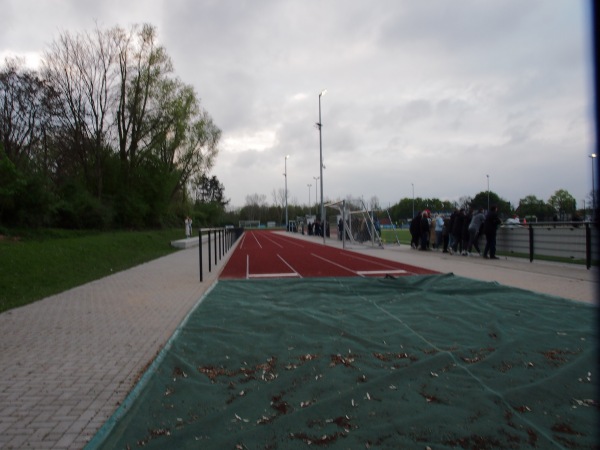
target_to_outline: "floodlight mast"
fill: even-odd
[[[318,124],[319,134],[320,156],[320,184],[321,190],[320,194],[321,208],[321,220],[322,224],[321,228],[323,236],[323,242],[325,245],[325,238],[326,234],[325,221],[324,207],[323,194],[323,165],[322,142],[322,131],[321,108],[321,97],[327,93],[327,89],[320,92],[318,97],[319,103],[319,120]]]

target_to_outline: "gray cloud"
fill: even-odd
[[[509,0],[407,1],[334,0],[320,3],[292,0],[223,1],[217,0],[87,1],[65,0],[58,9],[53,1],[23,0],[8,3],[0,19],[0,54],[11,51],[22,52],[43,51],[60,30],[91,30],[96,22],[103,27],[147,22],[157,26],[160,40],[173,60],[177,76],[195,87],[204,105],[223,132],[222,150],[213,172],[223,183],[233,205],[242,206],[248,192],[267,195],[283,185],[283,159],[288,153],[288,188],[300,202],[308,201],[308,186],[319,173],[318,94],[325,87],[329,91],[322,101],[324,180],[326,197],[377,195],[384,205],[412,195],[411,182],[418,196],[454,199],[484,191],[489,173],[493,191],[513,202],[530,194],[546,199],[557,189],[566,188],[581,203],[591,189],[590,154],[593,146],[589,2],[578,0],[558,2]]]

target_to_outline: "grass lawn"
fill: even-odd
[[[21,306],[74,287],[177,251],[170,246],[170,241],[184,237],[181,230],[170,230],[147,231],[133,232],[126,231],[106,232],[90,232],[55,230],[47,230],[10,236],[0,236],[0,312]]]

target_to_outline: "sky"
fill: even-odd
[[[592,183],[592,158],[595,151],[593,72],[590,1],[579,0],[155,0],[0,0],[0,57],[23,55],[32,66],[62,31],[72,33],[149,23],[157,28],[159,40],[173,61],[176,76],[195,88],[202,105],[222,131],[219,156],[211,173],[222,182],[231,207],[243,207],[249,194],[264,195],[268,204],[275,203],[275,193],[284,190],[287,177],[288,203],[306,205],[321,197],[321,181],[326,202],[350,198],[377,199],[384,209],[405,198],[420,197],[454,201],[489,190],[515,205],[528,194],[546,200],[559,189],[565,189],[576,198],[579,208],[589,201]],[[319,98],[321,110],[321,148],[319,142]],[[320,155],[322,149],[323,167],[321,180]]]

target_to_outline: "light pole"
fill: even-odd
[[[309,214],[311,214],[311,205],[310,200],[311,190],[312,184],[307,184],[309,193],[309,204],[308,202],[309,210]]]
[[[595,192],[596,192],[595,185],[594,168],[595,162],[595,158],[598,156],[594,153],[588,156],[591,158],[592,164],[592,219],[594,222],[596,215],[596,199]]]
[[[287,159],[288,159],[290,155],[286,155],[285,158],[285,170],[284,174],[285,180],[285,217],[286,231],[289,231],[288,216],[288,204],[287,183]]]
[[[488,202],[487,209],[489,212],[490,208],[490,197],[489,180],[489,175],[490,174],[486,175],[487,179],[487,204]]]
[[[323,239],[324,244],[325,242],[325,216],[324,212],[323,191],[323,166],[322,143],[322,132],[321,109],[321,97],[327,93],[326,88],[320,92],[318,97],[319,103],[319,120],[318,124],[319,134],[320,158],[320,179],[321,195],[320,199],[321,203],[321,216]]]
[[[414,183],[411,183],[412,189],[412,218],[416,217],[415,216],[414,201]]]
[[[319,177],[313,177],[313,178],[315,181],[315,200],[317,203],[318,195],[318,180],[321,178]]]

